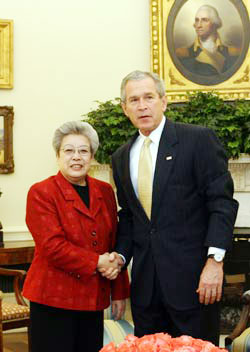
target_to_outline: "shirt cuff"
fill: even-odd
[[[226,251],[227,250],[215,247],[210,247],[209,246],[207,255],[214,254],[219,254],[223,256],[223,258],[224,258]]]
[[[126,264],[126,260],[124,256],[123,255],[118,253],[118,254],[122,259],[124,263],[124,266]]]

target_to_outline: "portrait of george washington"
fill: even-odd
[[[178,70],[187,78],[196,83],[203,85],[212,85],[220,83],[228,79],[238,70],[245,58],[248,50],[249,42],[249,23],[248,14],[243,2],[234,0],[185,0],[187,1],[177,0],[169,14],[169,20],[167,26],[166,36],[168,48],[173,61]]]

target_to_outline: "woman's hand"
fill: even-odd
[[[116,279],[116,278],[121,270],[121,268],[118,260],[117,259],[113,259],[113,257],[108,253],[105,253],[101,255],[100,254],[97,266],[97,270],[101,273],[102,276],[108,278],[106,279],[112,280]]]
[[[121,257],[118,253],[114,252],[110,253],[106,253],[100,256],[99,259],[100,263],[98,262],[97,268],[101,275],[106,278],[111,280],[116,279],[124,264],[124,263]],[[100,257],[105,256],[102,258]],[[107,261],[108,258],[108,263]]]

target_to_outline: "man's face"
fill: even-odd
[[[200,38],[203,40],[207,39],[209,36],[215,32],[215,28],[213,23],[212,23],[207,10],[199,10],[196,15],[195,18],[195,20],[194,27],[199,38]]]
[[[141,131],[144,135],[148,136],[152,131],[158,127],[163,117],[163,113],[166,109],[167,105],[165,96],[161,98],[157,92],[154,80],[150,77],[140,80],[134,80],[128,81],[125,88],[126,96],[126,102],[122,103],[122,107],[125,114],[131,121],[133,125]]]

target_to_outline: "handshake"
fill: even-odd
[[[116,252],[111,252],[113,253],[105,253],[99,256],[98,264],[97,265],[97,269],[101,274],[104,277],[110,280],[112,280],[116,279],[116,278],[120,272],[124,264],[123,260],[120,255]]]

